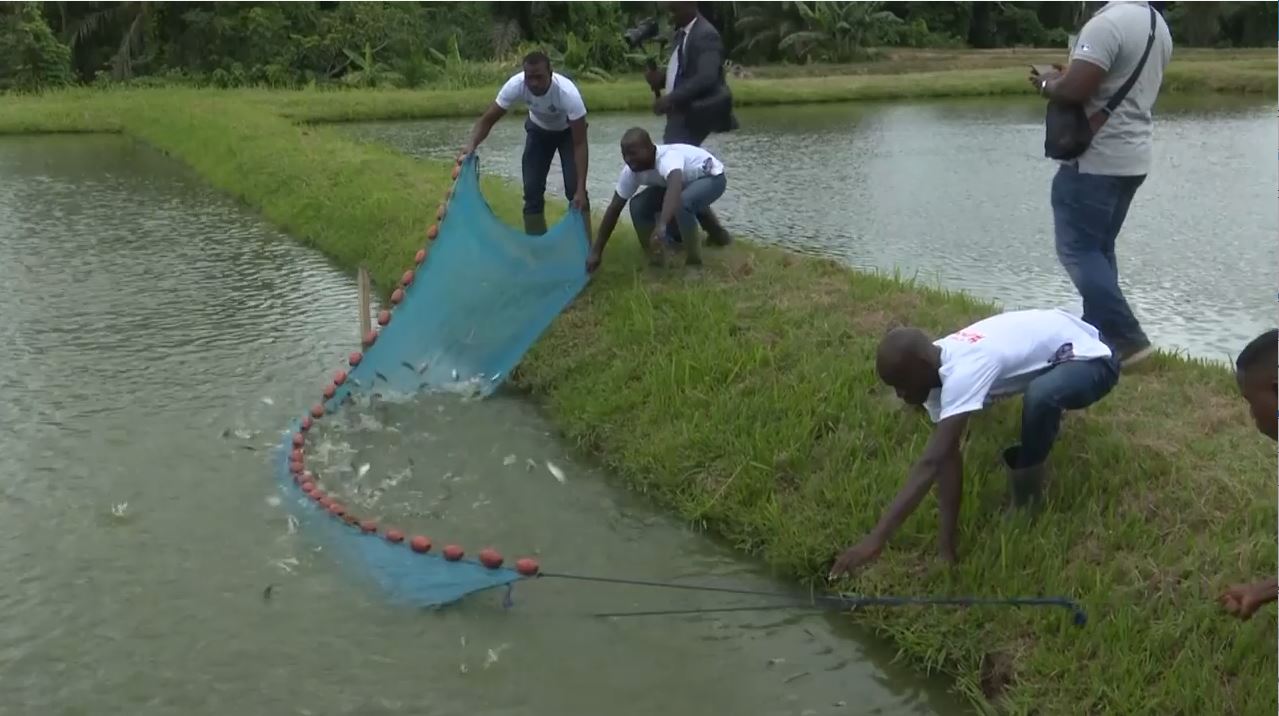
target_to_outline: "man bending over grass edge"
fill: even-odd
[[[1057,436],[1063,411],[1087,408],[1109,393],[1119,379],[1119,362],[1094,327],[1059,309],[1014,311],[995,315],[935,341],[919,328],[895,328],[882,339],[876,355],[876,372],[907,404],[925,407],[936,425],[921,457],[911,467],[907,482],[869,535],[840,555],[830,572],[833,578],[876,560],[887,541],[936,483],[940,515],[940,552],[950,563],[956,560],[957,521],[962,491],[961,439],[970,416],[993,400],[1022,393],[1021,444],[1006,449],[1002,455],[1009,472],[1010,501],[1014,507],[1033,506],[1040,502],[1045,463]]]
[[[1241,352],[1236,361],[1236,381],[1243,397],[1249,403],[1251,415],[1259,431],[1275,440],[1279,440],[1279,396],[1279,329],[1272,329],[1254,339]],[[1219,601],[1227,612],[1244,620],[1249,619],[1261,605],[1279,599],[1279,581],[1273,576],[1248,584],[1233,585],[1219,597]]]
[[[655,145],[646,131],[637,127],[627,131],[620,142],[624,163],[613,197],[601,220],[598,235],[591,248],[587,263],[587,272],[595,272],[602,260],[602,254],[624,206],[630,201],[632,221],[642,248],[656,264],[664,263],[667,250],[675,248],[677,240],[673,229],[678,228],[679,240],[685,248],[687,265],[697,266],[702,264],[697,215],[706,209],[724,193],[726,186],[725,167],[719,160],[702,148],[686,144]],[[641,186],[649,188],[637,194]]]

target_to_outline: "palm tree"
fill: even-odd
[[[143,0],[117,3],[106,3],[107,7],[101,7],[105,3],[91,3],[95,7],[87,13],[73,19],[68,18],[67,3],[63,2],[58,3],[63,25],[62,32],[64,40],[74,52],[83,44],[97,36],[121,31],[118,41],[113,38],[116,49],[110,60],[113,80],[126,80],[132,78],[134,64],[139,61],[154,17],[154,3]]]

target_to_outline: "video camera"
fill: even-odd
[[[657,19],[652,17],[640,21],[635,27],[627,29],[623,32],[623,37],[631,50],[640,48],[644,42],[654,39],[658,36],[660,31]]]

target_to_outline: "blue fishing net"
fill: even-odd
[[[415,267],[405,261],[414,272],[390,318],[339,383],[335,378],[331,397],[321,403],[325,417],[362,398],[408,396],[435,391],[462,392],[484,398],[497,389],[554,319],[585,286],[588,242],[582,215],[572,211],[540,237],[526,234],[498,220],[480,191],[477,156],[473,154],[462,163],[435,240],[429,244],[424,262]],[[280,486],[302,528],[324,538],[339,561],[374,581],[393,602],[430,608],[454,602],[471,593],[513,583],[523,576],[508,564],[492,569],[470,558],[450,562],[439,555],[437,543],[426,555],[409,549],[407,534],[401,544],[387,540],[384,525],[372,533],[361,530],[358,516],[337,516],[302,490],[307,448],[311,417],[297,420],[285,438],[276,466]],[[325,476],[314,474],[314,483],[325,486]],[[300,448],[302,460],[295,463],[296,450]]]

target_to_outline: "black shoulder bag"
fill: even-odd
[[[1044,149],[1046,157],[1059,160],[1071,160],[1083,154],[1088,148],[1094,136],[1090,121],[1083,104],[1066,103],[1055,101],[1049,101],[1046,108]],[[1153,46],[1156,30],[1156,11],[1150,7],[1150,31],[1144,53],[1128,78],[1101,110],[1108,118],[1123,100],[1136,82],[1142,71]]]

